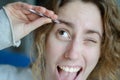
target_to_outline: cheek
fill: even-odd
[[[96,65],[99,59],[100,55],[100,48],[92,48],[94,49],[86,50],[87,51],[85,55],[84,56],[86,60],[86,64],[88,68],[92,70],[92,68],[93,70]]]
[[[51,64],[52,61],[54,63],[58,61],[58,59],[60,59],[63,55],[65,50],[65,46],[64,42],[61,42],[54,37],[56,36],[52,36],[50,35],[47,40],[46,45],[46,56],[47,62],[48,60]],[[50,62],[50,61],[51,61],[51,62]]]

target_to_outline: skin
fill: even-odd
[[[60,8],[58,15],[61,22],[60,24],[55,24],[53,29],[52,30],[49,34],[47,38],[46,45],[46,53],[45,57],[46,61],[46,73],[45,80],[86,80],[89,75],[91,72],[95,67],[100,57],[101,40],[103,31],[103,27],[101,17],[100,12],[96,5],[95,5],[91,3],[86,3],[79,1],[75,1],[68,3]],[[76,73],[77,69],[79,69],[79,73],[77,71]]]

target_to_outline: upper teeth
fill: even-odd
[[[61,66],[60,67],[61,69],[67,72],[77,72],[81,69],[79,67],[73,68],[73,67]]]

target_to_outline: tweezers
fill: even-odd
[[[29,12],[30,10],[30,12],[39,16],[42,17],[50,18],[52,21],[52,22],[56,23],[60,23],[60,21],[56,19],[52,19],[52,18],[45,15],[41,13],[39,13],[32,9],[28,9]]]

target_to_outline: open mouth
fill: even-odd
[[[61,66],[57,66],[57,68],[58,74],[60,79],[58,80],[76,80],[76,79],[78,76],[82,71],[82,67],[75,67]]]

